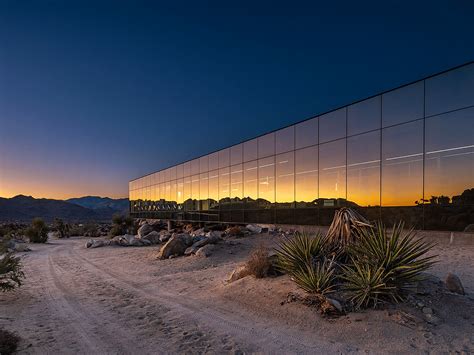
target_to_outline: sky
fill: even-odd
[[[11,197],[19,194],[60,199],[90,195],[128,197],[128,180],[224,147],[329,110],[473,60],[474,56],[474,2],[466,0],[438,1],[335,2],[328,4],[313,2],[205,2],[111,1],[0,1],[0,197]]]

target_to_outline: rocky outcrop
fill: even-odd
[[[181,234],[175,234],[164,244],[159,253],[158,256],[159,259],[167,259],[171,257],[179,256],[184,255],[187,248],[192,242],[192,237],[186,233]]]
[[[251,233],[258,234],[262,233],[262,228],[254,224],[248,224],[246,227],[246,229],[250,231]]]
[[[148,223],[144,223],[138,230],[138,237],[141,238],[142,238],[153,231],[153,227],[149,224]]]
[[[214,245],[210,244],[208,244],[198,249],[195,254],[197,257],[206,258],[212,255],[212,251],[214,250]]]
[[[150,242],[150,244],[157,244],[161,243],[160,237],[161,237],[160,233],[156,231],[153,231],[142,237],[138,239],[141,239],[142,241],[146,240]]]
[[[92,240],[87,241],[85,246],[87,247],[85,248],[96,248],[109,245],[111,244],[111,242],[107,240],[98,239],[90,239]]]

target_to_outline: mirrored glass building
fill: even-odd
[[[389,225],[401,219],[418,229],[449,230],[463,230],[474,223],[474,61],[467,64],[427,78],[351,104],[223,149],[133,180],[129,182],[130,210],[133,217],[208,222],[251,223],[305,225],[329,225],[336,209],[346,205],[356,209],[371,220],[380,219]]]

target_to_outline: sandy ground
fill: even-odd
[[[266,235],[259,235],[236,240],[237,245],[219,244],[211,257],[203,259],[194,256],[165,260],[156,260],[159,247],[106,247],[95,249],[84,249],[85,239],[53,240],[45,245],[34,245],[31,252],[22,254],[27,279],[18,291],[0,295],[0,326],[18,333],[23,339],[20,345],[20,353],[144,354],[149,353],[375,353],[474,353],[474,245],[458,246],[439,245],[436,249],[440,262],[432,270],[435,276],[444,278],[448,271],[455,272],[463,281],[468,296],[455,295],[442,291],[433,296],[416,296],[434,310],[434,314],[442,321],[434,326],[424,321],[422,311],[407,304],[345,315],[335,319],[323,319],[316,310],[297,303],[285,303],[288,292],[297,290],[286,276],[257,280],[250,276],[228,285],[223,280],[238,264],[243,262],[254,247],[262,242],[271,248],[276,238]]]

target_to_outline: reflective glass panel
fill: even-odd
[[[160,186],[160,200],[161,200],[165,201],[166,199],[166,187],[165,183],[161,183]]]
[[[183,198],[184,202],[185,202],[190,199],[191,199],[191,177],[189,176],[184,178]]]
[[[176,202],[177,198],[176,199],[177,191],[177,184],[176,180],[172,180],[174,181],[171,181],[171,185],[170,200],[172,202]]]
[[[380,130],[351,137],[347,139],[347,199],[349,203],[354,203],[360,206],[366,207],[371,206],[380,206]]]
[[[276,203],[293,203],[295,199],[294,170],[295,165],[294,156],[294,151],[286,153],[280,154],[275,156],[276,168]]]
[[[187,162],[183,164],[184,166],[183,171],[184,169],[184,176],[190,176],[191,174],[191,162]]]
[[[201,157],[199,160],[200,169],[200,173],[203,173],[208,172],[209,168],[209,156],[208,155]]]
[[[372,98],[359,102],[348,107],[347,118],[347,125],[348,135],[353,135],[381,128],[381,96],[377,96]]]
[[[181,164],[177,166],[177,178],[179,179],[184,177],[184,173],[183,168],[184,168],[183,164]]]
[[[341,138],[346,136],[346,108],[342,108],[335,111],[328,113],[319,117],[319,139],[320,143],[322,143],[333,140]]]
[[[230,164],[230,151],[229,147],[218,152],[219,154],[219,168],[221,168],[228,167]]]
[[[177,184],[177,201],[179,204],[183,203],[184,199],[183,200],[184,194],[184,180],[181,178],[182,179],[178,179]]]
[[[218,152],[216,152],[209,155],[209,170],[213,170],[218,169],[219,165],[218,158]]]
[[[474,106],[474,64],[471,64],[436,76],[425,80],[426,116],[436,115],[442,113],[470,106]]]
[[[258,158],[258,140],[256,139],[252,139],[254,140],[247,141],[243,143],[243,154],[244,162],[254,160]]]
[[[259,202],[263,204],[271,203],[275,203],[275,169],[274,156],[258,160],[258,182],[259,180],[258,189],[258,193],[259,199],[264,200]]]
[[[295,199],[297,202],[297,207],[316,207],[318,196],[318,145],[306,148],[295,151]]]
[[[388,128],[382,130],[382,206],[413,206],[421,203],[423,196],[423,121],[415,121],[410,123],[400,125]]]
[[[231,191],[230,196],[231,198],[235,198],[242,199],[243,197],[243,171],[242,164],[238,164],[231,167]]]
[[[165,185],[166,190],[165,194],[165,198],[167,202],[170,202],[171,200],[171,182],[166,182]]]
[[[175,180],[177,177],[177,170],[176,166],[174,166],[170,168],[170,180]]]
[[[213,207],[218,206],[217,201],[218,203],[219,197],[219,174],[218,170],[214,170],[209,172],[209,191],[210,207]]]
[[[200,193],[200,200],[199,209],[202,210],[208,210],[209,208],[209,203],[208,199],[209,195],[209,184],[208,173],[203,173],[201,174],[200,175],[200,185],[199,189]]]
[[[323,206],[325,206],[324,199],[331,199],[346,198],[346,140],[340,140],[324,144],[319,146],[319,196],[322,200]]]
[[[298,149],[317,144],[318,142],[318,117],[302,122],[296,125],[295,132],[296,139],[295,146]]]
[[[276,152],[277,154],[287,152],[293,150],[294,150],[294,139],[295,135],[294,126],[291,126],[275,132],[276,146]]]
[[[193,175],[191,178],[191,195],[193,200],[199,200],[200,198],[199,184],[200,185],[199,175]]]
[[[199,173],[200,171],[199,159],[195,159],[191,161],[191,175],[194,175]]]
[[[270,133],[265,135],[258,138],[258,154],[259,158],[260,158],[268,156],[273,155],[275,151],[275,135],[274,133]]]
[[[232,147],[231,148],[231,159],[230,164],[233,165],[237,164],[242,163],[243,145],[241,144],[239,144]]]
[[[249,199],[256,200],[258,196],[258,168],[257,161],[252,161],[250,162],[244,163],[243,167],[244,173],[244,197]]]
[[[474,204],[474,200],[472,192],[470,198],[463,198],[462,194],[470,194],[469,190],[474,188],[474,107],[433,117],[427,118],[425,124],[425,199],[432,204]]]
[[[221,203],[223,199],[226,199],[230,197],[230,167],[225,167],[227,168],[223,168],[219,169],[219,200]]]
[[[389,92],[382,95],[382,126],[385,127],[418,119],[423,118],[424,112],[424,85],[422,81]]]

